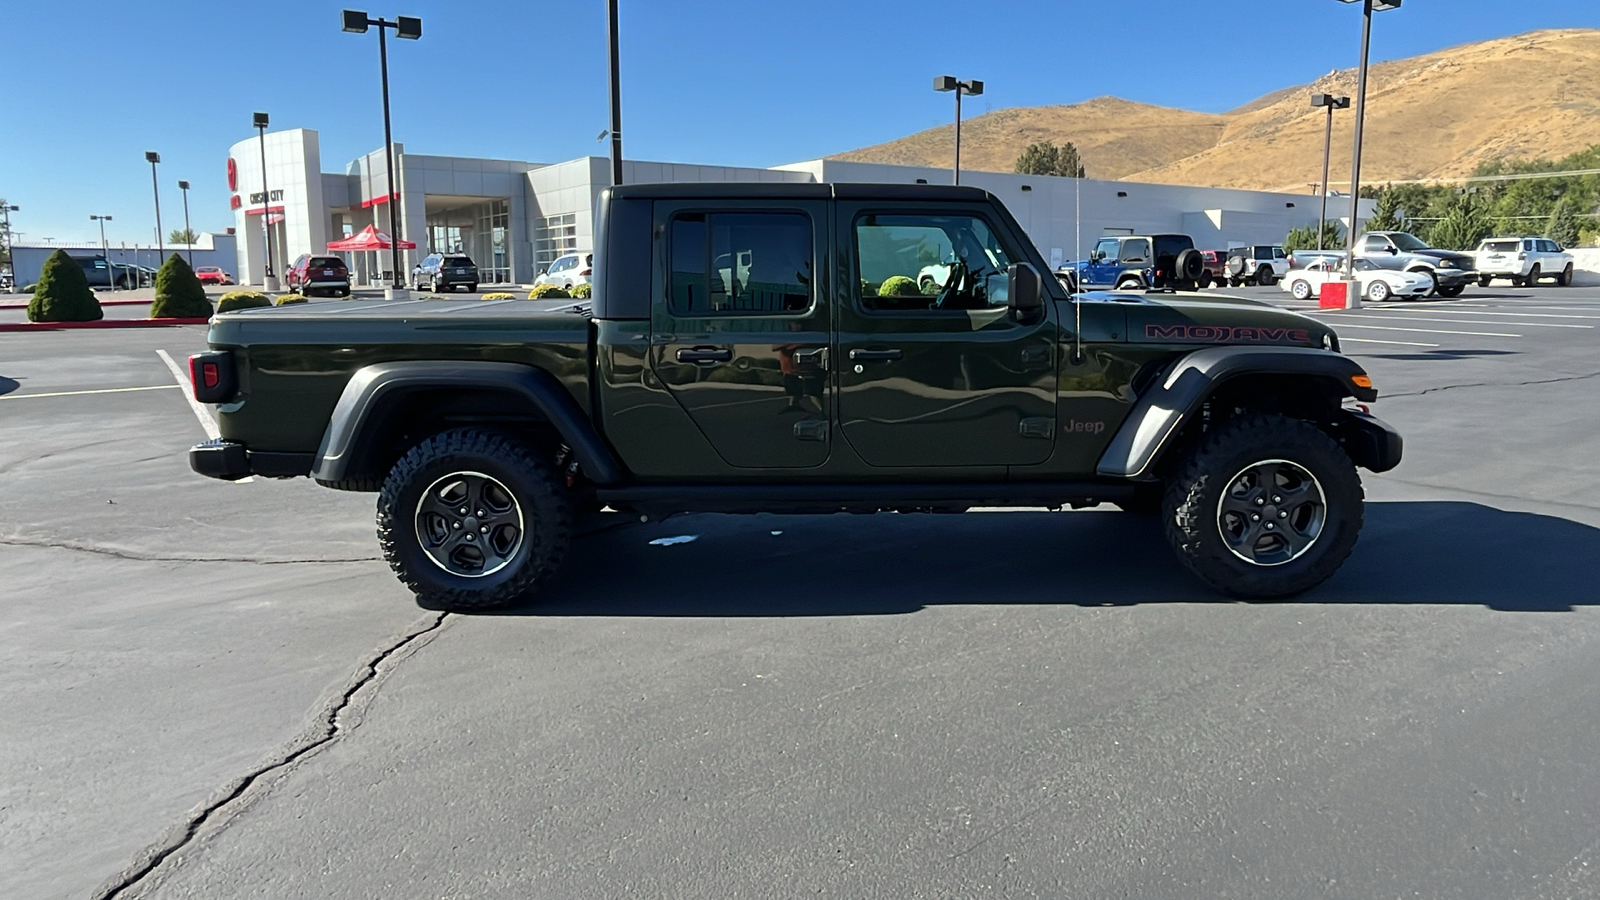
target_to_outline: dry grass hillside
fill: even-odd
[[[1370,73],[1363,173],[1364,183],[1469,174],[1480,162],[1495,159],[1557,158],[1600,142],[1600,29],[1538,32],[1457,47],[1419,57],[1375,64]],[[1102,98],[1075,105],[1000,110],[968,121],[963,126],[963,167],[1009,172],[1021,148],[1037,140],[1072,141],[1080,148],[1090,177],[1216,186],[1303,191],[1320,177],[1324,112],[1307,106],[1310,93],[1354,94],[1354,69],[1333,72],[1311,84],[1276,91],[1225,114],[1213,115]],[[949,126],[837,156],[849,160],[940,166],[950,165],[952,130]],[[1332,179],[1349,179],[1353,116],[1343,111],[1335,114]]]

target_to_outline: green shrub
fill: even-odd
[[[22,292],[27,293],[34,293],[38,287],[37,283],[27,285],[22,288]]]
[[[173,253],[163,264],[155,277],[155,296],[150,313],[151,318],[203,318],[213,315],[213,307],[198,279],[181,254]]]
[[[558,286],[550,284],[539,284],[532,289],[527,298],[531,300],[550,299],[570,299],[571,295],[564,289]]]
[[[254,291],[243,290],[224,293],[218,300],[216,312],[220,313],[244,309],[267,307],[273,306],[273,301],[265,294]]]
[[[275,301],[273,305],[278,306],[307,302],[307,298],[299,294],[290,293],[279,296]]]
[[[27,318],[34,322],[60,322],[95,321],[103,318],[103,312],[96,297],[90,288],[80,263],[68,256],[64,250],[57,250],[46,261],[27,308]]]
[[[481,299],[486,301],[497,300],[508,300],[515,299],[514,294],[503,292],[493,292],[482,294]]]
[[[938,296],[942,291],[944,287],[931,279],[923,285],[920,293],[925,296]]]
[[[885,280],[878,289],[878,296],[921,296],[921,291],[914,279],[904,276],[896,275]]]
[[[571,296],[576,299],[589,299],[592,295],[592,285],[589,283],[580,283],[573,286],[571,292]]]

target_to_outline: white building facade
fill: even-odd
[[[403,275],[430,252],[462,252],[474,258],[485,283],[528,283],[562,253],[591,250],[597,196],[610,182],[609,160],[592,156],[555,164],[408,154],[396,143],[395,189],[399,196],[399,236],[418,245],[400,255]],[[1101,235],[1187,232],[1202,249],[1281,241],[1291,228],[1315,224],[1318,209],[1313,195],[966,171],[962,183],[990,190],[1005,203],[1053,265],[1080,257]],[[373,225],[391,234],[387,170],[382,149],[352,161],[339,173],[322,172],[317,132],[297,129],[266,134],[266,187],[263,191],[260,137],[240,141],[230,149],[228,167],[242,282],[260,284],[268,230],[272,239],[273,272],[279,274],[300,255],[327,253],[327,244]],[[624,160],[624,183],[699,182],[836,183],[950,183],[950,170],[850,162],[822,159],[765,169]],[[387,284],[392,255],[373,252],[350,261],[358,282]],[[1348,220],[1348,199],[1330,197],[1329,216]],[[1362,201],[1360,219],[1371,216],[1373,201]]]

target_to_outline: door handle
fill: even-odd
[[[879,361],[898,360],[902,358],[902,351],[898,349],[875,350],[853,349],[849,351],[848,357],[852,361]]]
[[[728,361],[732,359],[732,351],[727,348],[698,347],[691,349],[679,349],[676,353],[677,362],[703,364]]]
[[[818,347],[816,348],[802,349],[795,351],[793,358],[797,365],[815,366],[819,368],[826,368],[828,347]]]

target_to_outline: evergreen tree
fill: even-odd
[[[1402,198],[1400,192],[1391,187],[1384,188],[1379,195],[1375,213],[1365,224],[1365,231],[1408,231],[1410,226],[1400,205]]]
[[[1070,141],[1058,148],[1051,140],[1031,144],[1018,156],[1013,169],[1018,174],[1045,175],[1082,178],[1086,175],[1077,148]]]
[[[1579,220],[1573,208],[1573,203],[1564,196],[1555,206],[1546,225],[1545,236],[1564,247],[1576,246],[1579,242],[1580,232]]]
[[[103,318],[103,311],[89,286],[81,265],[63,250],[56,250],[46,261],[27,309],[28,320],[35,322],[61,322],[96,321]]]
[[[169,232],[169,243],[177,245],[191,245],[197,242],[197,234],[190,229],[174,229]]]
[[[1290,230],[1284,239],[1283,246],[1286,251],[1319,249],[1318,230],[1313,226],[1302,226]],[[1345,248],[1345,243],[1340,225],[1337,221],[1329,220],[1322,222],[1320,248],[1326,250],[1339,250]]]
[[[213,314],[213,307],[198,279],[181,254],[173,253],[163,264],[155,277],[155,295],[150,314],[152,318],[197,318],[208,317]]]
[[[1458,194],[1454,202],[1447,207],[1444,216],[1433,224],[1426,239],[1434,247],[1452,250],[1472,250],[1493,229],[1494,221],[1481,202],[1470,194]]]

